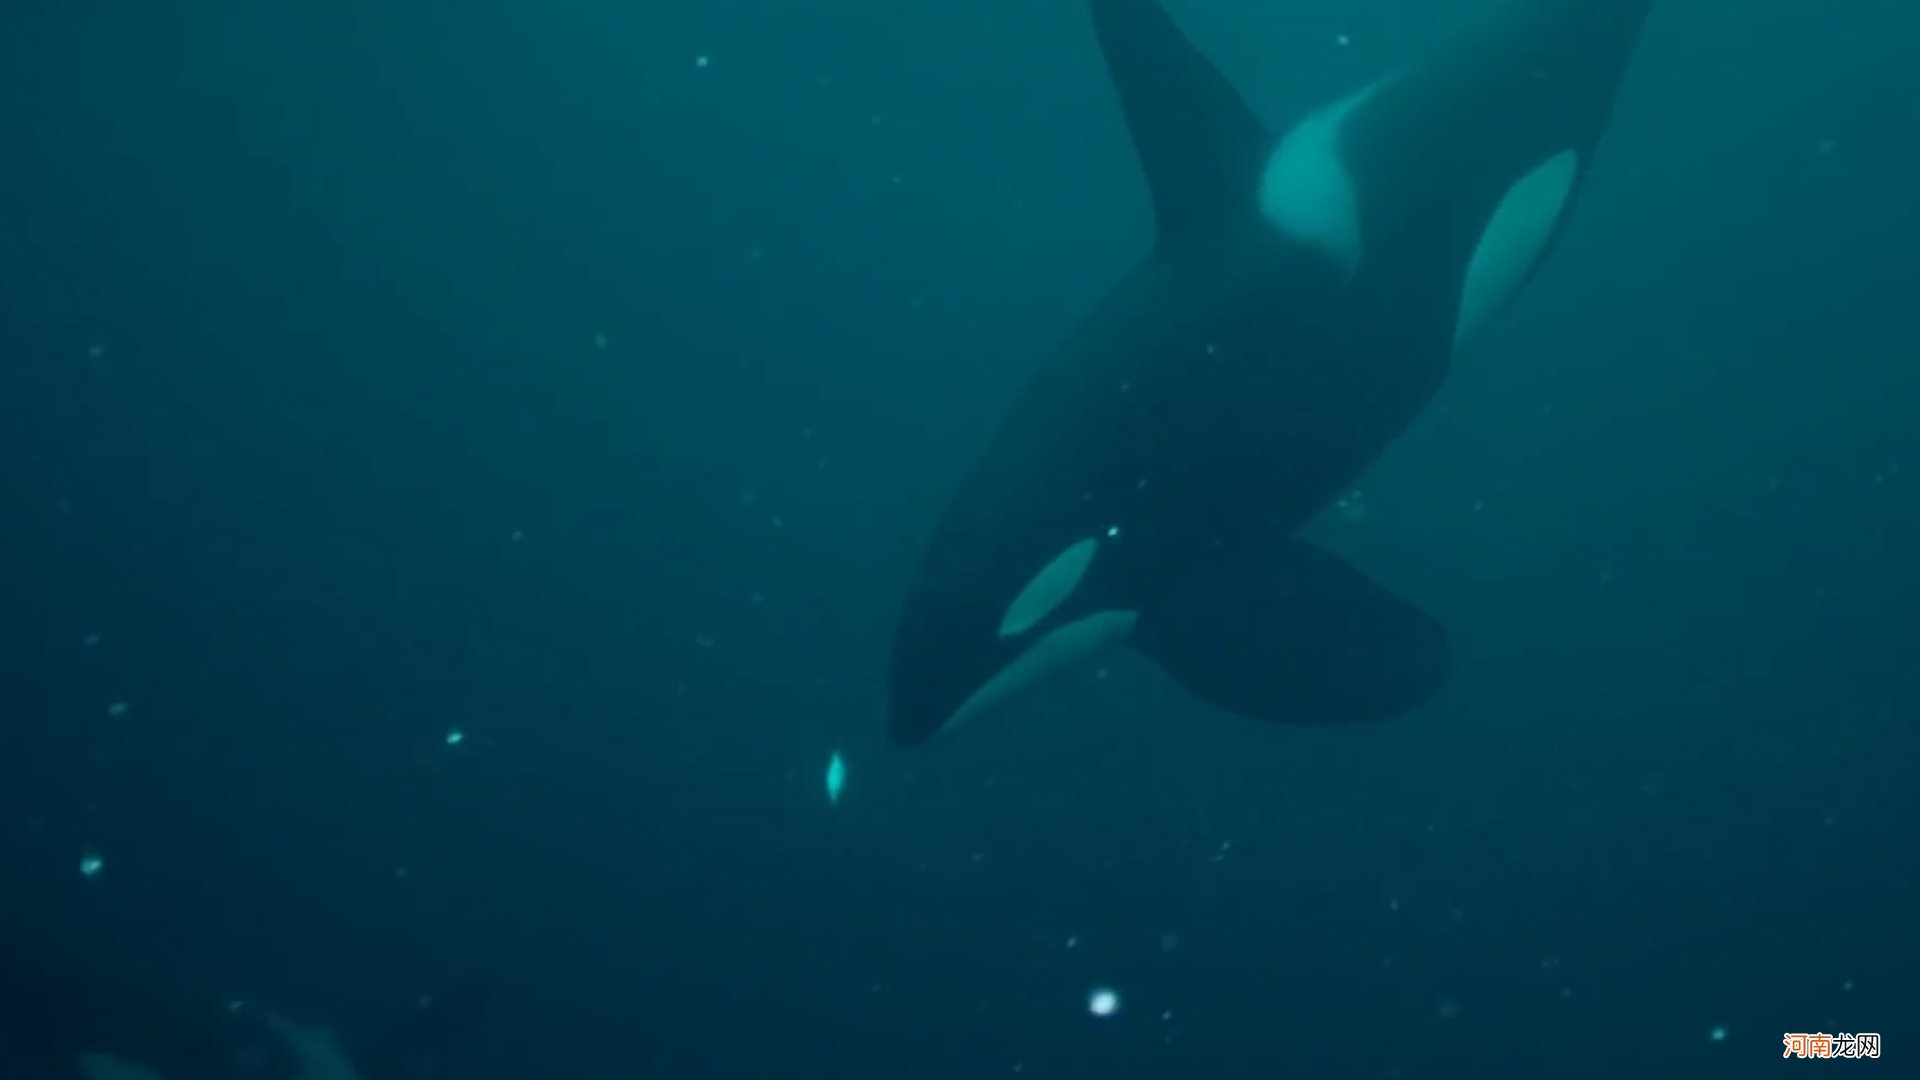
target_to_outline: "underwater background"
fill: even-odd
[[[14,0],[0,18],[0,931],[81,963],[215,993],[248,993],[352,1032],[448,980],[484,977],[500,994],[461,1077],[1469,1077],[1758,1076],[1834,1069],[1916,1076],[1920,807],[1920,323],[1920,10],[1904,0],[1701,0],[1659,3],[1577,214],[1544,272],[1418,423],[1313,532],[1449,625],[1458,669],[1438,701],[1393,723],[1333,730],[1264,726],[1210,711],[1125,654],[923,750],[887,745],[884,674],[891,623],[938,513],[1039,358],[1147,246],[1149,206],[1080,2],[678,0],[267,4]],[[1168,0],[1173,15],[1276,123],[1418,55],[1478,0]],[[1882,1060],[1827,1067],[1780,1058],[1785,1031],[1883,1032]],[[835,752],[847,770],[837,803],[821,780]]]

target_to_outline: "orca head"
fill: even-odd
[[[965,721],[989,711],[1114,644],[1127,640],[1138,613],[1113,599],[1113,548],[1117,547],[1118,529],[1107,529],[1052,545],[1039,559],[932,559],[909,596],[895,632],[890,683],[890,736],[897,746],[920,746]]]

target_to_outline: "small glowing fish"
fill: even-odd
[[[845,785],[846,775],[846,765],[840,753],[836,750],[831,756],[825,771],[825,788],[830,804],[837,805]]]

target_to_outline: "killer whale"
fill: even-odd
[[[258,1004],[235,1002],[52,959],[42,949],[9,943],[0,947],[0,1075],[28,1080],[418,1080],[444,1071],[439,1067],[475,1038],[491,999],[488,985],[475,979],[455,985],[446,993],[421,998],[383,1027],[350,1046],[329,1030],[296,1022]]]
[[[1652,0],[1507,0],[1433,53],[1271,131],[1154,0],[1090,0],[1092,24],[1150,195],[1156,230],[1152,248],[1073,328],[1012,405],[936,526],[895,625],[889,676],[889,731],[895,744],[914,747],[1104,649],[1123,644],[1144,654],[1191,694],[1224,710],[1267,721],[1334,724],[1402,715],[1438,693],[1452,662],[1447,633],[1435,619],[1331,552],[1294,535],[1413,421],[1443,383],[1457,353],[1523,288],[1552,248],[1582,187]]]

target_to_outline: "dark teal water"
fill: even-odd
[[[876,1077],[1746,1077],[1824,1068],[1909,1076],[1916,1030],[1920,487],[1915,250],[1920,247],[1920,16],[1897,1],[1661,3],[1577,217],[1547,270],[1421,421],[1364,480],[1365,520],[1333,515],[1316,532],[1450,625],[1460,666],[1444,696],[1411,718],[1357,730],[1270,729],[1210,712],[1124,656],[926,751],[891,750],[883,730],[886,636],[933,519],[1036,360],[1147,243],[1148,209],[1080,4],[719,1],[285,4],[13,2],[0,22],[0,926],[84,964],[262,997],[353,1030],[445,979],[485,971],[504,991],[464,1077]],[[1337,95],[1418,54],[1467,0],[1179,0],[1171,10],[1271,116]],[[1779,1063],[1783,1031],[1881,1031],[1880,1064]],[[829,807],[820,776],[836,748],[850,768],[843,801]],[[1121,993],[1118,1016],[1086,1014],[1094,986]]]

